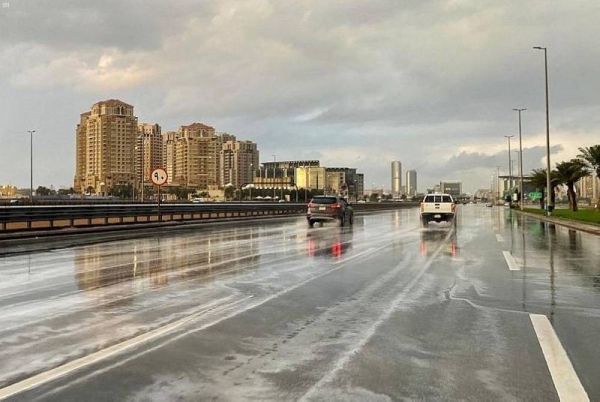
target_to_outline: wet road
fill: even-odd
[[[12,400],[72,401],[245,400],[561,400],[600,400],[600,347],[595,343],[600,329],[600,238],[519,216],[502,208],[467,205],[459,206],[456,228],[432,224],[428,229],[420,229],[417,209],[359,215],[353,228],[328,226],[309,229],[301,218],[174,232],[166,231],[151,237],[0,258],[0,397]]]

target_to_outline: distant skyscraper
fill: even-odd
[[[417,193],[417,174],[416,170],[408,170],[406,173],[406,191],[407,195],[412,196],[416,195]]]
[[[400,161],[393,161],[391,164],[391,191],[393,196],[397,196],[401,194],[402,180],[402,165]]]
[[[134,185],[136,181],[135,166],[134,162],[136,142],[138,138],[138,121],[134,114],[134,107],[117,99],[111,99],[97,103],[92,106],[91,110],[80,115],[80,122],[77,126],[76,133],[76,173],[74,181],[74,190],[79,193],[88,192],[105,195],[115,186],[122,185]]]

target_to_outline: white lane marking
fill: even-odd
[[[513,271],[520,270],[520,268],[517,263],[512,256],[509,251],[503,251],[503,254],[507,264],[510,270]]]
[[[496,238],[499,243],[500,241],[500,243],[504,241],[502,236],[500,234],[496,234]]]
[[[410,292],[420,279],[425,274],[446,245],[451,232],[450,231],[445,240],[434,252],[428,261],[427,260],[423,267],[408,284],[406,284],[402,290],[394,300],[393,299],[388,308],[379,316],[374,324],[367,330],[365,334],[354,347],[344,353],[338,361],[334,365],[332,369],[307,391],[299,400],[304,401],[310,400],[315,393],[326,384],[332,382],[339,371],[343,369],[353,356],[355,356],[371,339],[383,323],[387,321],[398,308],[405,299],[408,293]]]
[[[530,318],[534,328],[553,381],[559,397],[560,401],[572,401],[583,402],[590,400],[578,377],[566,352],[563,347],[550,322],[545,315],[534,314],[530,314]]]
[[[67,363],[4,388],[0,388],[0,401],[14,395],[54,380],[76,370],[100,361],[144,343],[157,338],[182,326],[187,324],[198,317],[215,309],[228,308],[253,298],[254,296],[247,297],[229,302],[228,298],[216,302],[202,310],[189,316],[120,343]],[[224,300],[229,303],[223,304]]]
[[[36,387],[48,382],[52,381],[69,373],[102,360],[131,348],[145,342],[155,339],[188,323],[203,314],[210,312],[214,309],[223,307],[230,308],[255,296],[248,296],[248,297],[238,300],[224,306],[223,305],[209,306],[201,311],[172,323],[118,344],[84,357],[72,361],[60,366],[4,388],[0,388],[0,400],[3,400],[11,396]],[[282,290],[244,309],[236,311],[208,325],[202,326],[198,329],[186,332],[185,334],[205,329],[227,319],[231,318],[239,314],[257,307],[294,290],[312,281],[344,268],[346,264],[343,264],[317,275],[311,277],[297,284]],[[385,249],[388,245],[377,248],[370,248],[356,255],[356,257],[362,256]]]

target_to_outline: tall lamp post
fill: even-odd
[[[512,164],[510,150],[510,139],[515,136],[513,135],[505,135],[504,137],[508,139],[508,164],[509,174],[508,185],[509,195],[512,188]],[[510,206],[510,202],[509,200],[509,204]]]
[[[276,155],[272,155],[273,157],[273,199],[275,199],[276,195],[275,177],[276,175]]]
[[[497,174],[496,177],[497,177],[496,181],[497,189],[497,201],[501,200],[500,199],[500,188],[499,177],[499,173],[500,165],[498,165],[496,166],[497,170]]]
[[[521,118],[521,112],[528,109],[523,108],[519,109],[520,108],[516,108],[512,110],[518,112],[518,117],[519,139],[519,182],[520,204],[520,208],[521,212],[524,208],[523,183],[523,160],[522,141]]]
[[[547,184],[546,182],[547,190],[547,195],[546,200],[547,204],[546,211],[546,216],[550,216],[553,208],[551,193],[552,190],[551,185],[551,173],[550,150],[549,116],[549,97],[548,74],[547,49],[546,47],[541,47],[537,46],[532,49],[544,51],[545,80],[545,95],[546,117],[546,155],[547,163],[546,174]]]
[[[37,130],[27,130],[30,134],[30,203],[34,202],[33,201],[33,133],[37,132],[35,131]]]

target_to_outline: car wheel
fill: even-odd
[[[346,219],[345,214],[340,217],[339,226],[341,227],[345,226],[345,221]]]
[[[422,226],[423,227],[427,228],[429,224],[429,221],[427,219],[423,219],[421,220]]]
[[[349,218],[349,225],[353,225],[353,214],[351,214]]]
[[[309,227],[312,228],[314,227],[314,224],[315,222],[311,220],[309,220],[308,223]]]

